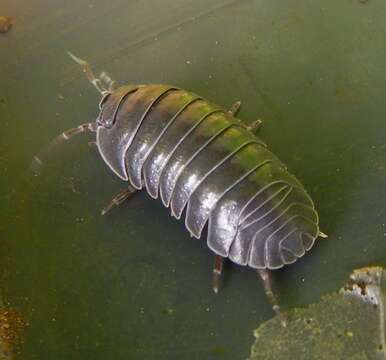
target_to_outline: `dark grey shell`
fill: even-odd
[[[145,189],[154,198],[160,197],[165,206],[170,207],[173,216],[179,219],[185,209],[185,224],[191,235],[200,238],[204,227],[208,224],[207,244],[216,254],[229,258],[235,263],[256,268],[276,269],[293,262],[311,248],[319,233],[317,212],[312,201],[301,184],[267,148],[264,144],[237,119],[224,110],[194,94],[168,85],[121,86],[105,99],[98,119],[97,142],[101,155],[110,168],[122,179],[128,181],[137,189]]]

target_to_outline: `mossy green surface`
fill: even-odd
[[[256,340],[252,348],[249,360],[279,360],[283,359],[304,360],[380,360],[386,358],[384,326],[385,326],[384,310],[386,289],[385,272],[381,283],[367,287],[361,282],[362,289],[358,287],[359,292],[354,294],[352,290],[343,290],[339,292],[326,295],[320,301],[305,308],[292,309],[287,315],[287,327],[282,326],[281,319],[277,317],[261,325],[255,332]],[[374,293],[379,294],[374,297]]]

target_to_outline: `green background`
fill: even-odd
[[[243,359],[248,356],[253,339],[253,329],[273,315],[254,270],[226,264],[223,290],[216,296],[211,289],[212,255],[203,241],[190,238],[182,223],[171,218],[167,209],[143,192],[103,218],[99,210],[125,185],[105,166],[95,150],[87,146],[90,136],[81,136],[55,152],[39,178],[32,176],[28,169],[31,158],[50,139],[63,130],[96,119],[99,96],[67,54],[68,50],[89,61],[97,73],[105,71],[121,83],[168,83],[191,90],[227,108],[240,98],[243,107],[238,116],[248,122],[260,118],[264,122],[260,136],[307,188],[319,209],[321,228],[330,238],[319,241],[309,254],[293,265],[275,272],[274,278],[281,306],[288,309],[316,301],[322,294],[339,288],[353,268],[371,264],[386,265],[386,101],[386,3],[382,0],[289,0],[283,1],[167,0],[129,1],[1,0],[0,15],[14,16],[14,26],[8,34],[0,34],[0,285],[3,302],[19,310],[30,324],[24,334],[20,359]]]

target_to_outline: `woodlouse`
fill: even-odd
[[[88,63],[70,53],[71,57],[81,66],[88,78],[102,95],[99,114],[95,122],[84,124],[64,132],[53,140],[43,151],[34,157],[33,167],[40,166],[51,148],[79,133],[87,131],[96,132],[96,144],[103,159],[113,172],[128,184],[127,188],[119,194],[102,210],[102,214],[129,198],[134,192],[145,188],[151,197],[160,198],[165,206],[170,207],[173,217],[180,218],[185,210],[185,226],[193,237],[200,238],[204,228],[208,224],[207,245],[215,254],[213,274],[213,289],[218,291],[223,258],[228,258],[235,263],[258,269],[266,292],[276,312],[280,309],[272,292],[268,270],[275,269],[294,262],[312,247],[316,238],[326,236],[319,230],[317,213],[312,200],[300,183],[254,133],[260,124],[258,120],[249,127],[235,117],[240,104],[236,103],[231,110],[227,111],[195,94],[169,85],[160,84],[140,85],[128,85],[115,88],[115,84],[105,72],[96,78]]]

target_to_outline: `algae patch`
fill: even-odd
[[[288,314],[288,321],[286,329],[281,324],[280,319],[276,317],[261,325],[255,332],[256,340],[252,347],[249,360],[269,359],[324,360],[342,360],[346,359],[357,360],[386,359],[385,336],[385,322],[384,311],[386,287],[386,271],[379,267],[356,269],[350,277],[349,281],[339,292],[326,295],[319,302],[302,309],[293,309]]]

